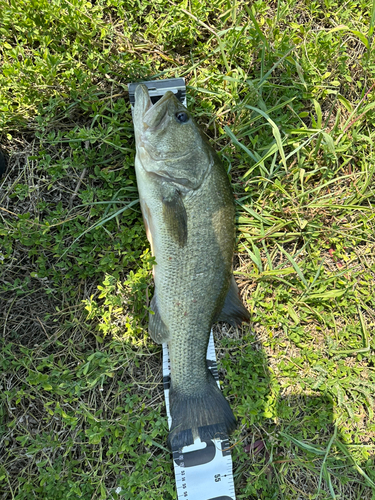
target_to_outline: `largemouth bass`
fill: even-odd
[[[235,211],[233,194],[226,171],[189,112],[169,90],[156,104],[152,105],[146,86],[141,84],[136,87],[133,117],[136,142],[136,158],[135,163],[140,202],[147,234],[156,263],[154,270],[155,292],[150,305],[149,333],[156,343],[168,343],[171,367],[170,408],[172,423],[168,441],[170,447],[179,448],[193,443],[198,435],[202,441],[212,438],[219,433],[231,434],[236,425],[236,420],[228,403],[222,394],[206,364],[206,353],[212,324],[220,319],[237,325],[250,317],[239,298],[238,290],[232,275],[232,262],[235,240]]]

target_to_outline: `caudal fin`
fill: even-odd
[[[171,387],[169,396],[170,398],[170,410],[172,418],[172,424],[168,440],[168,444],[171,449],[180,449],[185,446],[193,444],[195,438],[199,436],[202,441],[223,435],[228,435],[232,433],[236,426],[236,420],[230,407],[217,385],[211,373],[212,372],[208,372],[208,381],[199,393],[189,396]]]

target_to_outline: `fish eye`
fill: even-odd
[[[186,123],[189,119],[189,117],[187,113],[183,111],[180,111],[176,113],[175,116],[178,122],[182,123]]]

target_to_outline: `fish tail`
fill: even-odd
[[[236,426],[236,420],[230,407],[227,401],[218,387],[210,371],[208,369],[207,378],[207,383],[203,386],[201,391],[192,395],[187,394],[174,388],[172,383],[169,396],[172,424],[168,439],[168,444],[171,449],[176,450],[194,443],[194,440],[198,435],[202,442],[210,439],[227,436],[233,432]]]

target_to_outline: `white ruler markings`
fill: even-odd
[[[232,460],[228,438],[223,437],[202,442],[199,438],[195,440],[193,445],[183,448],[182,453],[178,450],[172,450],[178,500],[235,500],[235,492],[232,468]],[[169,429],[171,425],[171,421],[169,405],[170,364],[167,344],[163,344],[163,380]],[[217,366],[213,336],[211,332],[207,353],[207,363],[219,386]]]

